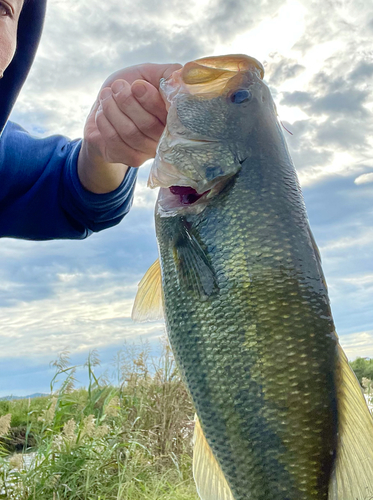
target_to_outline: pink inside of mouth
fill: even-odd
[[[203,192],[205,193],[200,194],[194,189],[190,187],[186,186],[172,186],[169,188],[172,194],[179,196],[180,203],[183,205],[190,205],[194,203],[199,199],[205,194],[209,191]]]

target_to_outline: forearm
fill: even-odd
[[[1,204],[0,219],[0,237],[13,237],[37,240],[44,240],[60,238],[81,239],[92,233],[118,224],[129,210],[132,202],[137,169],[128,168],[125,177],[120,175],[121,179],[116,187],[108,193],[97,194],[85,188],[80,181],[77,170],[77,165],[81,147],[81,141],[70,141],[61,135],[40,139],[31,136],[19,126],[8,122],[0,141],[0,183],[1,187],[0,200]]]
[[[103,194],[111,192],[117,189],[122,182],[129,168],[127,165],[120,163],[106,163],[101,156],[95,152],[93,147],[91,147],[87,141],[83,141],[81,149],[79,154],[77,167],[79,179],[85,189],[96,194]]]

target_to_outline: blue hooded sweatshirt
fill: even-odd
[[[43,240],[62,238],[77,239],[84,238],[93,233],[118,224],[129,210],[132,203],[137,170],[130,167],[123,181],[115,191],[105,194],[94,194],[83,187],[77,175],[77,160],[81,144],[81,140],[71,141],[64,137],[57,135],[42,139],[31,136],[20,126],[7,121],[9,115],[32,64],[41,34],[45,11],[46,0],[26,0],[20,17],[16,53],[0,82],[0,237],[14,237],[26,239]]]

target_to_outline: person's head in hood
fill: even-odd
[[[0,77],[3,77],[0,81],[0,133],[3,128],[24,82],[31,67],[40,38],[45,14],[45,8],[46,0],[0,0]]]
[[[0,76],[2,77],[6,68],[8,67],[14,55],[16,48],[16,42],[18,23],[23,4],[23,0],[2,0],[0,3]]]

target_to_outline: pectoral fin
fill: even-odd
[[[357,378],[350,367],[343,349],[339,346],[340,367],[338,403],[339,413],[339,441],[335,471],[331,482],[328,500],[367,500],[373,497],[373,421]]]
[[[190,288],[194,290],[200,300],[204,300],[208,296],[210,296],[216,287],[216,279],[215,274],[204,251],[196,238],[190,231],[186,221],[179,226],[173,242],[175,266],[177,270],[177,276]]]
[[[197,417],[195,417],[194,443],[193,460],[193,474],[199,496],[203,500],[234,500],[232,493],[218,463],[215,458],[211,449],[207,442]]]
[[[138,285],[138,291],[135,300],[131,316],[134,321],[141,322],[163,319],[163,301],[161,275],[161,271],[159,259],[157,259],[148,270]]]

